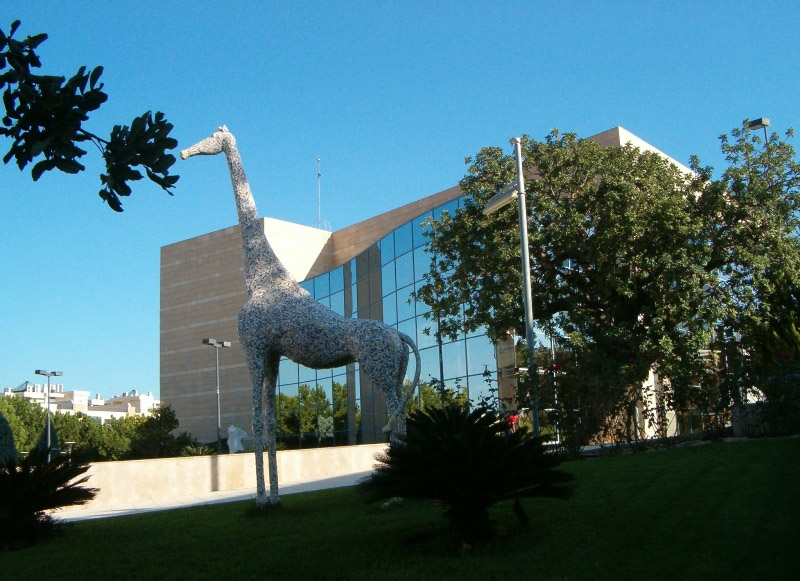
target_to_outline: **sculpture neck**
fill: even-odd
[[[296,282],[277,257],[268,242],[264,230],[258,217],[258,213],[235,142],[232,137],[225,145],[224,149],[228,165],[236,203],[245,261],[245,282],[249,296],[258,291],[278,289],[297,286]]]
[[[240,227],[258,220],[258,213],[243,167],[241,160],[235,141],[232,139],[226,143],[225,152],[234,193]]]

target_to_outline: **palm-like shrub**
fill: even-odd
[[[562,456],[545,451],[541,438],[532,438],[524,427],[509,435],[506,422],[484,407],[470,411],[459,405],[451,405],[442,409],[430,408],[414,411],[408,419],[406,436],[391,444],[386,454],[378,457],[379,463],[372,474],[358,484],[358,488],[370,502],[397,497],[433,500],[444,508],[453,540],[460,545],[471,544],[487,539],[494,532],[487,508],[500,501],[514,499],[514,511],[523,523],[527,518],[518,499],[525,497],[543,496],[564,498],[569,494],[572,475],[554,469],[562,460]]]
[[[93,498],[98,489],[81,487],[88,477],[81,477],[88,469],[88,465],[77,462],[65,456],[55,456],[48,464],[46,449],[35,449],[23,460],[10,459],[0,463],[0,548],[12,548],[32,543],[54,531],[56,523],[46,511],[66,506],[83,504]]]
[[[215,453],[215,449],[208,445],[198,443],[196,444],[190,444],[186,445],[182,448],[180,452],[180,456],[198,456],[211,455]]]

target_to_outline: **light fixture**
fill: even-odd
[[[518,214],[520,233],[520,243],[522,259],[523,291],[523,297],[525,313],[526,341],[530,361],[527,363],[532,370],[535,364],[533,360],[535,345],[535,338],[533,326],[533,314],[531,292],[530,265],[527,222],[526,196],[523,171],[521,144],[521,138],[515,136],[514,140],[517,166],[517,179],[488,201],[483,211],[486,216],[502,208],[514,199],[518,199]],[[532,431],[534,436],[539,436],[538,399],[535,392],[532,396]]]
[[[219,367],[219,348],[231,348],[231,342],[227,341],[220,341],[210,338],[206,338],[201,341],[205,345],[210,346],[215,348],[216,362],[216,392],[217,414],[217,452],[221,453],[221,417],[220,394]]]
[[[46,417],[46,433],[47,455],[47,462],[50,463],[52,450],[51,449],[51,422],[49,401],[50,391],[50,377],[55,377],[62,376],[64,372],[58,371],[54,371],[50,372],[46,370],[38,369],[33,372],[37,375],[47,376],[46,407],[47,414]]]

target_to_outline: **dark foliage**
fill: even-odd
[[[14,20],[8,34],[0,29],[0,88],[3,92],[4,114],[0,128],[0,136],[9,137],[13,143],[3,159],[4,164],[14,159],[20,170],[37,160],[31,171],[32,180],[37,181],[44,172],[56,169],[73,175],[86,169],[78,160],[88,152],[78,145],[89,141],[101,151],[107,171],[99,177],[103,185],[98,194],[114,211],[122,211],[120,197],[132,194],[128,182],[141,180],[143,175],[136,167],[144,169],[147,177],[169,194],[179,177],[168,174],[176,158],[166,151],[177,147],[177,140],[168,136],[173,127],[160,111],[154,115],[149,111],[133,119],[130,125],[115,125],[108,140],[86,130],[83,125],[89,118],[89,113],[98,109],[108,98],[100,80],[104,67],[97,66],[90,72],[83,66],[71,77],[35,74],[31,71],[40,68],[42,63],[35,51],[48,37],[44,33],[18,40],[13,37],[21,23]]]
[[[560,455],[546,451],[540,438],[531,437],[524,427],[513,433],[507,433],[507,424],[494,413],[484,408],[478,408],[471,412],[462,406],[448,405],[442,409],[430,408],[415,411],[408,417],[407,436],[392,444],[385,455],[380,456],[374,473],[359,483],[358,489],[370,502],[397,497],[417,499],[431,499],[443,507],[453,540],[460,546],[485,540],[493,534],[488,508],[499,501],[515,499],[513,509],[522,522],[528,520],[518,499],[533,496],[564,498],[570,493],[571,475],[554,469],[563,460]]]
[[[16,461],[18,457],[17,450],[15,446],[12,428],[2,412],[0,412],[0,463],[4,462],[8,460]]]
[[[58,523],[46,511],[66,506],[83,504],[92,499],[98,490],[81,486],[89,477],[82,476],[88,469],[88,465],[65,456],[54,457],[48,464],[46,451],[36,449],[24,459],[18,461],[10,460],[0,464],[0,549],[15,548],[33,543],[55,531]]]

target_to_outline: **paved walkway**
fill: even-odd
[[[246,500],[255,498],[257,489],[253,488],[212,492],[201,494],[176,497],[168,497],[158,501],[140,502],[94,508],[90,505],[67,507],[53,511],[52,516],[57,519],[68,522],[91,519],[105,518],[157,511]],[[337,477],[314,481],[291,483],[281,485],[280,490],[281,495],[339,487],[352,486],[360,479],[366,476],[371,472],[367,471]]]

